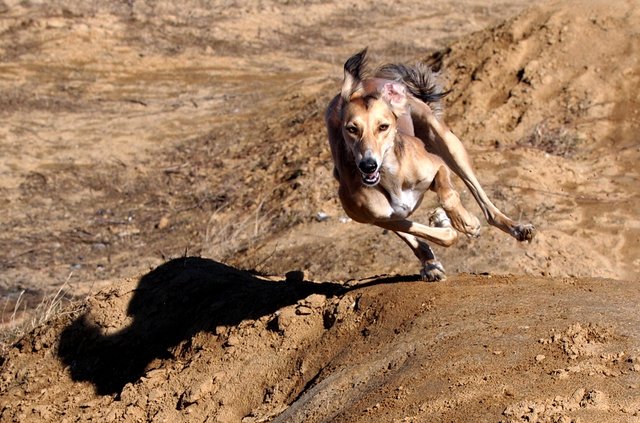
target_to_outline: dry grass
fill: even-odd
[[[273,224],[272,222],[274,211],[265,210],[265,198],[260,198],[254,206],[243,214],[239,216],[232,211],[226,210],[224,206],[212,213],[207,224],[204,236],[202,249],[206,251],[207,254],[217,258],[225,259],[237,252],[243,251],[250,247],[250,245],[258,240],[261,235],[268,233]]]
[[[48,295],[44,295],[38,305],[33,308],[28,307],[24,299],[24,295],[26,291],[22,290],[14,305],[12,313],[6,322],[4,318],[9,301],[5,300],[3,313],[3,317],[0,328],[0,355],[4,355],[14,343],[26,334],[50,321],[52,318],[77,312],[80,308],[82,301],[67,296],[70,289],[69,283],[72,273],[71,273],[57,291]]]
[[[580,140],[579,136],[568,128],[564,126],[553,126],[547,121],[543,121],[535,126],[531,134],[518,142],[518,145],[535,148],[544,151],[549,154],[569,158],[573,157],[576,154]]]

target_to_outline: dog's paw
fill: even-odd
[[[475,238],[480,236],[480,231],[481,225],[479,219],[471,213],[467,213],[460,221],[452,219],[453,227],[460,232],[465,234],[469,237]]]
[[[438,207],[431,212],[429,216],[429,226],[442,228],[447,227],[452,227],[452,223],[444,209],[440,207]]]
[[[454,227],[458,232],[463,233],[469,237],[479,237],[481,225],[479,219],[474,215],[463,208],[460,207],[455,209],[447,210],[440,208],[435,209],[431,214],[429,218],[430,226],[435,227]]]
[[[421,277],[423,281],[431,282],[442,281],[446,279],[445,271],[441,263],[437,261],[433,261],[424,263],[423,268],[421,270]]]
[[[511,233],[514,238],[521,242],[526,241],[531,242],[535,235],[536,231],[535,227],[531,224],[525,224],[519,223],[511,228]]]

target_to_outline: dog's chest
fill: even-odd
[[[421,201],[423,196],[419,190],[411,189],[405,189],[403,190],[399,190],[394,193],[390,191],[390,204],[396,217],[406,217],[410,214],[417,208]]]

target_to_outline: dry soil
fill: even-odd
[[[0,422],[148,421],[166,422],[629,422],[640,421],[640,173],[640,103],[640,2],[582,0],[546,2],[534,7],[522,0],[441,2],[334,0],[197,1],[4,1],[0,1],[0,267],[3,342],[0,360]],[[485,224],[480,237],[435,250],[450,275],[444,283],[419,282],[417,259],[394,235],[347,220],[337,200],[322,115],[329,100],[339,89],[344,59],[368,45],[373,63],[426,61],[439,72],[447,90],[445,119],[469,150],[481,182],[494,202],[509,215],[535,224],[539,232],[531,244],[521,244]],[[424,222],[436,201],[429,197],[415,219]],[[471,195],[458,183],[465,205],[479,215]],[[41,324],[15,338],[36,312]]]

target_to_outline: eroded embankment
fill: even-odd
[[[624,420],[640,412],[637,392],[640,381],[640,320],[635,310],[640,296],[631,284],[614,280],[537,278],[489,275],[460,275],[438,284],[421,283],[416,276],[385,276],[348,282],[306,282],[298,271],[285,277],[259,277],[207,259],[183,257],[164,264],[140,278],[125,281],[88,299],[84,310],[73,315],[63,315],[20,340],[5,357],[2,366],[2,421],[66,421],[96,419],[114,421],[265,421],[280,415],[275,421],[388,421],[438,419],[457,420],[475,416],[481,420],[525,421],[565,417],[604,421]]]

